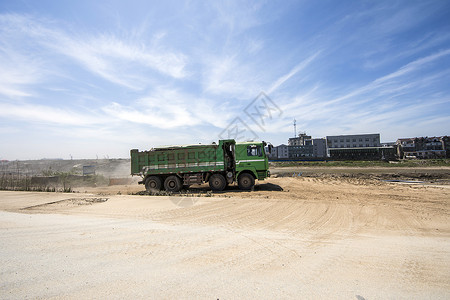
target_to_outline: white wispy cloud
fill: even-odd
[[[104,112],[121,120],[142,124],[150,125],[156,128],[173,128],[185,125],[189,123],[191,127],[199,124],[199,120],[193,118],[191,114],[181,109],[175,105],[167,105],[161,106],[148,104],[144,107],[137,109],[134,107],[121,105],[121,104],[113,102],[113,103],[103,108]],[[144,102],[146,99],[142,99]]]
[[[296,65],[291,71],[277,79],[270,87],[267,92],[267,93],[271,94],[292,77],[304,69],[315,60],[315,59],[320,53],[320,51],[317,51],[316,53],[310,56]]]
[[[10,119],[17,121],[18,120],[34,123],[44,122],[44,123],[60,125],[83,126],[93,125],[103,123],[107,122],[100,116],[89,112],[83,113],[69,109],[57,108],[45,105],[39,105],[27,103],[4,103],[0,102],[0,117]]]
[[[392,89],[398,89],[402,85],[406,84],[411,86],[411,82],[394,82],[414,72],[418,72],[428,64],[450,54],[450,49],[446,49],[434,54],[429,55],[425,57],[417,59],[386,75],[376,79],[371,82],[344,95],[318,104],[319,106],[326,107],[330,105],[338,103],[364,95],[370,92],[372,93],[385,93],[387,91],[383,89],[389,86]],[[422,79],[419,77],[412,78],[407,79],[417,81]]]
[[[0,94],[9,98],[14,98],[32,96],[31,86],[39,82],[44,78],[43,73],[45,73],[42,62],[31,54],[25,55],[21,53],[7,42],[7,40],[0,38]],[[2,30],[0,29],[0,35]]]
[[[272,76],[267,74],[273,67],[268,65],[267,59],[257,56],[263,52],[267,42],[263,36],[252,35],[247,32],[276,19],[278,12],[276,8],[264,18],[260,18],[259,14],[265,4],[261,3],[234,1],[225,2],[208,2],[203,9],[209,14],[205,18],[209,24],[204,29],[200,30],[201,34],[200,44],[196,50],[197,54],[196,58],[200,65],[200,73],[202,89],[205,94],[241,100],[248,100],[256,97],[263,88],[272,80]]]
[[[227,103],[213,105],[211,99],[198,98],[193,95],[167,88],[159,88],[148,95],[131,102],[127,106],[114,102],[101,108],[103,111],[112,118],[123,121],[142,124],[149,125],[155,128],[168,129],[180,127],[194,127],[197,125],[211,125],[215,127],[224,127],[233,115],[232,111],[226,110]]]
[[[208,5],[217,18],[218,22],[226,26],[230,32],[234,35],[238,35],[244,31],[268,21],[263,19],[259,18],[257,12],[261,9],[262,5],[256,2],[249,2],[247,3],[239,1],[227,1],[225,2],[209,2]]]
[[[143,88],[147,77],[145,68],[151,69],[174,78],[182,78],[186,76],[185,68],[186,64],[186,59],[185,55],[161,50],[149,49],[145,46],[132,43],[126,43],[114,36],[106,36],[102,35],[88,38],[69,39],[65,38],[59,38],[60,44],[57,44],[56,49],[61,53],[69,56],[78,61],[88,69],[106,79],[125,86],[138,89]]]
[[[402,67],[398,70],[379,79],[375,80],[373,84],[376,86],[383,83],[398,77],[403,76],[407,74],[418,70],[425,65],[434,61],[450,54],[450,49],[446,49],[434,54],[429,55],[411,62]]]
[[[74,33],[68,30],[61,29],[48,21],[26,15],[4,14],[0,16],[0,23],[4,26],[1,32],[3,36],[19,35],[20,41],[40,47],[42,54],[50,50],[56,54],[69,57],[91,72],[111,82],[133,89],[143,89],[152,71],[177,79],[186,77],[186,70],[187,58],[184,54],[173,51],[158,43],[160,36],[155,36],[155,40],[144,44],[139,39],[136,41],[120,38],[114,35],[100,34],[96,35],[81,33]],[[20,51],[20,43],[15,48]]]
[[[247,42],[247,43],[246,47],[248,52],[253,55],[254,54],[255,54],[262,50],[264,46],[264,41],[260,39],[250,38]]]
[[[405,49],[398,51],[387,51],[384,56],[376,55],[370,56],[372,55],[366,54],[369,58],[366,58],[363,64],[364,68],[369,69],[374,69],[379,68],[412,56],[421,53],[439,46],[439,45],[444,44],[450,40],[450,33],[445,30],[436,30],[412,41],[408,41],[405,46]]]
[[[262,83],[261,85],[260,75],[255,72],[254,65],[244,62],[237,54],[230,56],[221,56],[206,58],[204,61],[202,78],[203,78],[202,84],[205,92],[211,94],[237,98],[240,99],[249,99],[256,96],[261,89]]]

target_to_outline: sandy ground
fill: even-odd
[[[259,182],[254,192],[241,192],[235,188],[209,197],[126,195],[142,190],[142,186],[118,186],[80,189],[81,193],[0,192],[0,298],[90,298],[241,299],[317,298],[360,299],[450,299],[450,189],[446,185],[399,184],[366,179],[285,177]],[[192,189],[193,196],[207,188]]]

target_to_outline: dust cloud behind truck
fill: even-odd
[[[219,140],[218,144],[201,144],[152,148],[148,151],[131,150],[131,175],[140,175],[143,180],[138,182],[145,185],[147,191],[158,191],[163,188],[170,192],[178,192],[183,188],[195,184],[209,183],[212,190],[217,191],[223,190],[230,184],[237,183],[240,189],[251,190],[255,184],[255,180],[262,180],[270,176],[267,156],[265,152],[266,142],[236,142],[230,138],[229,140]]]

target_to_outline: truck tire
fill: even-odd
[[[227,183],[225,177],[221,174],[214,174],[210,177],[209,181],[209,185],[213,191],[221,191],[225,188]]]
[[[167,177],[165,181],[164,182],[164,187],[166,191],[171,192],[177,192],[181,190],[182,186],[182,185],[181,181],[179,177],[174,175],[170,175],[172,176]]]
[[[148,192],[156,192],[161,190],[162,184],[161,179],[157,176],[151,176],[147,178],[145,182],[145,187]]]
[[[251,174],[247,173],[243,173],[239,175],[238,180],[238,185],[241,190],[251,190],[253,187],[255,183],[255,179],[254,178]]]

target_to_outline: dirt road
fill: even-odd
[[[446,185],[397,184],[371,180],[348,178],[297,178],[272,178],[257,185],[254,192],[241,192],[235,189],[209,197],[161,196],[132,196],[124,193],[141,190],[143,186],[120,186],[92,189],[84,193],[61,194],[57,193],[0,192],[0,262],[2,266],[0,273],[1,298],[180,298],[218,299],[251,298],[341,298],[348,299],[423,298],[450,299],[450,189]]]

